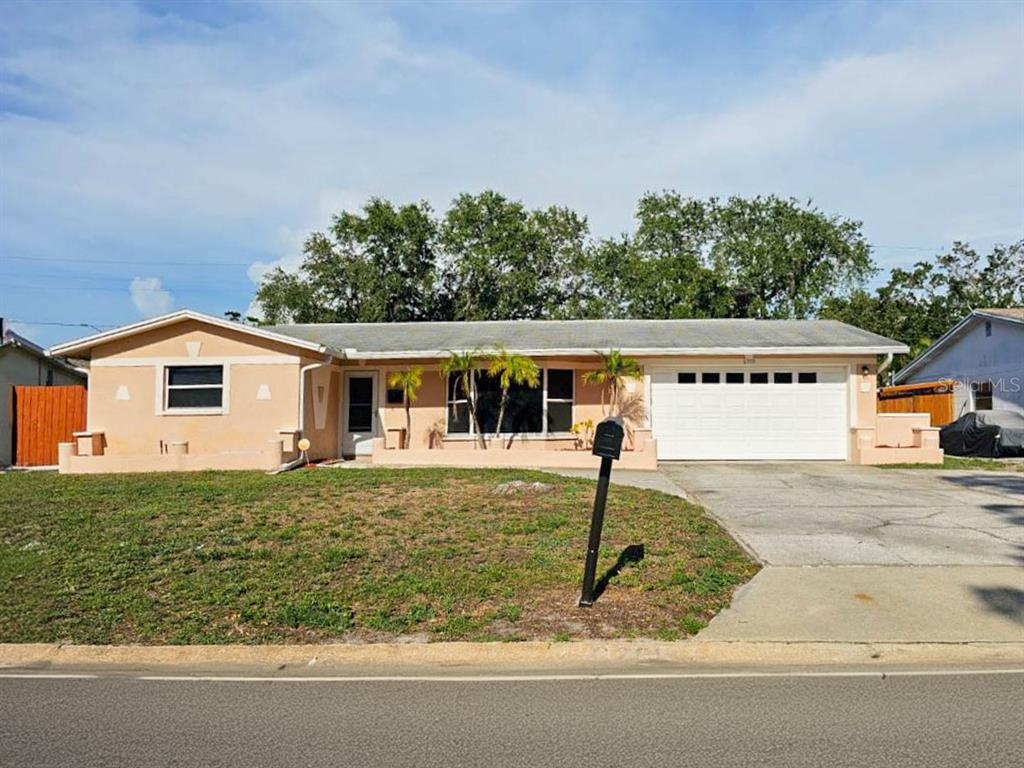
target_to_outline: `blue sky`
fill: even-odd
[[[88,329],[32,324],[38,321],[112,326],[182,306],[215,313],[248,307],[258,278],[270,264],[297,265],[304,235],[374,194],[400,201],[427,200],[439,210],[458,192],[494,188],[533,205],[566,204],[587,215],[596,235],[631,230],[634,204],[643,191],[671,188],[695,196],[772,193],[812,200],[823,209],[862,220],[880,265],[909,264],[961,239],[983,247],[1024,237],[1024,5],[1017,3],[600,3],[260,4],[0,2],[0,314],[24,322],[16,327],[45,345],[84,334]]]

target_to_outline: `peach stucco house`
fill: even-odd
[[[298,458],[299,439],[309,440],[308,459],[351,458],[382,465],[596,467],[579,429],[604,417],[606,394],[583,378],[600,363],[598,352],[615,348],[641,362],[644,377],[629,384],[629,395],[639,407],[620,466],[653,470],[659,460],[817,459],[869,463],[942,460],[928,415],[876,413],[876,365],[879,357],[908,351],[902,344],[838,322],[745,320],[629,320],[287,325],[255,328],[185,310],[54,347],[50,353],[86,361],[89,372],[88,430],[61,447],[60,471],[72,473],[207,469],[273,469]],[[504,436],[492,439],[488,450],[477,449],[461,391],[437,372],[451,350],[491,350],[498,346],[531,356],[543,370],[541,387],[514,390]],[[388,373],[412,367],[423,368],[423,383],[411,411],[410,448],[401,448],[406,421],[402,394],[387,388]],[[484,430],[495,430],[495,387],[481,376]]]

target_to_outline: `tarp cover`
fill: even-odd
[[[995,410],[968,413],[952,423],[942,428],[940,432],[940,446],[947,454],[961,456],[993,457],[1014,456],[1024,456],[1024,415],[1009,410]]]

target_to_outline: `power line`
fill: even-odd
[[[255,259],[243,262],[212,262],[199,260],[189,261],[124,260],[76,258],[16,256],[5,256],[0,259],[36,262],[86,263],[97,264],[126,265],[191,266],[242,266],[249,267],[260,259]]]
[[[35,321],[15,319],[8,319],[12,323],[17,323],[25,325],[46,326],[73,327],[80,327],[91,328],[99,331],[119,327],[108,325],[100,326],[90,323],[73,323],[49,321]]]
[[[149,279],[154,276],[136,275],[132,278],[125,276],[88,274],[40,272],[0,272],[0,277],[7,277],[18,280],[43,278],[66,281],[84,281],[97,282],[121,285],[129,285],[131,280],[136,279]],[[175,285],[187,284],[214,285],[224,286],[229,278],[215,278],[209,279],[181,277],[176,275],[173,279]],[[161,278],[156,278],[161,280],[161,289],[167,289]]]

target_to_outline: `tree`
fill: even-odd
[[[931,260],[918,262],[910,269],[892,269],[887,283],[872,293],[857,291],[847,297],[836,297],[825,302],[819,316],[843,321],[903,342],[911,348],[910,354],[896,356],[892,370],[896,371],[933,343],[973,309],[991,307],[1018,307],[1024,305],[1024,239],[1010,245],[997,245],[984,257],[966,243],[955,242],[950,251]]]
[[[448,387],[448,382],[453,375],[458,379],[458,385],[466,396],[468,414],[476,434],[477,444],[481,449],[487,449],[487,444],[480,426],[478,414],[478,401],[476,383],[477,372],[480,367],[480,350],[458,352],[449,350],[449,357],[443,361],[440,367],[440,374]]]
[[[619,350],[611,349],[607,354],[597,351],[602,361],[601,367],[595,370],[587,371],[583,377],[584,383],[602,386],[602,410],[604,406],[604,388],[608,388],[610,392],[609,415],[618,415],[618,408],[621,394],[628,380],[641,380],[643,376],[642,367],[635,359],[623,356]]]
[[[304,260],[297,275],[278,268],[265,277],[257,293],[257,301],[269,322],[389,322],[431,319],[434,315],[437,224],[427,203],[396,206],[380,198],[370,198],[361,215],[345,211],[334,217],[330,232],[314,232],[304,244]]]
[[[419,367],[390,373],[387,380],[388,387],[395,389],[401,389],[403,393],[404,406],[406,421],[406,428],[404,444],[403,448],[407,449],[411,448],[411,406],[418,398],[418,390],[422,383],[422,377],[423,369]]]
[[[571,307],[570,298],[586,278],[584,259],[587,221],[568,209],[553,206],[544,210],[529,210],[521,202],[512,201],[492,190],[476,195],[461,194],[453,202],[442,222],[440,240],[444,254],[443,278],[444,298],[452,320],[532,319],[565,316]]]
[[[327,232],[314,232],[305,243],[303,262],[297,274],[276,269],[262,282],[256,297],[267,322],[386,322],[402,320],[489,320],[567,318],[811,317],[826,303],[852,295],[874,270],[859,222],[824,213],[810,205],[775,197],[695,199],[671,191],[645,194],[637,203],[635,233],[604,239],[591,239],[586,218],[566,207],[531,208],[491,190],[457,196],[439,220],[425,203],[399,206],[373,197],[359,213],[340,212]]]
[[[243,316],[242,312],[235,310],[228,310],[223,313],[226,318],[230,321],[244,325],[253,326],[258,326],[260,322],[259,318],[247,315]]]
[[[767,197],[696,200],[670,191],[642,196],[637,209],[638,229],[627,250],[621,271],[628,317],[722,317],[799,318],[813,316],[825,299],[846,294],[861,285],[875,270],[859,222],[827,215],[808,204],[772,196]]]
[[[540,385],[540,370],[534,361],[529,357],[511,353],[503,347],[499,347],[491,356],[488,371],[489,375],[498,380],[501,392],[501,398],[495,431],[495,435],[501,432],[502,423],[506,412],[509,399],[509,392],[513,384],[535,388]],[[512,442],[510,437],[506,448],[511,448]]]

